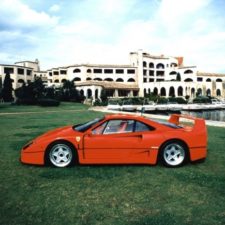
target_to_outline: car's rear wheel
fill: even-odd
[[[188,155],[186,146],[181,142],[179,141],[171,141],[164,144],[161,149],[161,160],[164,165],[170,167],[178,167],[183,165],[187,160]]]
[[[74,150],[72,146],[68,143],[60,142],[55,142],[57,143],[53,143],[49,148],[47,152],[47,162],[56,167],[67,167],[73,164],[74,160]]]

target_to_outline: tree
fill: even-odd
[[[2,97],[5,102],[11,102],[13,101],[12,90],[13,92],[12,83],[12,79],[10,78],[10,74],[8,73],[6,73],[3,85],[2,93]]]

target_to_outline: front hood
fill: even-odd
[[[67,136],[71,134],[71,133],[75,133],[74,134],[78,132],[74,131],[73,127],[70,124],[69,126],[61,127],[62,128],[57,128],[53,130],[51,130],[47,132],[42,135],[41,135],[35,139],[35,141],[39,141],[39,140],[44,138],[55,137],[59,138]]]

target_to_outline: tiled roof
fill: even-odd
[[[83,82],[76,82],[76,86],[93,86],[91,85],[97,86],[101,86],[105,88],[106,89],[130,89],[128,90],[133,89],[138,90],[139,88],[137,84],[137,83],[128,84],[126,83],[118,82],[102,81],[87,81]]]
[[[225,74],[219,73],[215,73],[203,72],[199,72],[198,70],[197,75],[197,76],[201,76],[214,77],[224,77],[225,75]]]

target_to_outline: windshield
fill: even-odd
[[[83,124],[74,125],[73,128],[75,130],[80,132],[84,132],[90,128],[94,125],[103,120],[104,118],[104,117],[102,118],[97,118],[88,122],[87,122]]]

